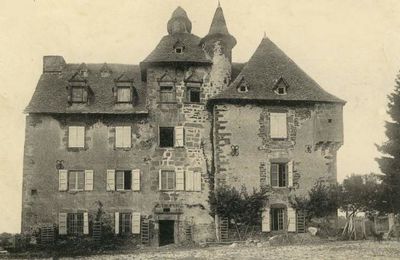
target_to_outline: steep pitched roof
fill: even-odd
[[[146,91],[145,86],[141,81],[139,66],[135,65],[115,64],[107,64],[108,68],[114,72],[114,77],[101,77],[101,71],[103,64],[85,64],[90,72],[85,79],[87,83],[94,95],[93,102],[88,105],[80,106],[77,108],[68,104],[68,93],[67,89],[73,76],[80,77],[77,73],[80,66],[79,64],[66,64],[61,73],[43,73],[40,78],[35,91],[29,104],[25,110],[28,113],[93,113],[118,114],[147,113],[146,104]],[[113,90],[115,86],[115,79],[121,75],[133,81],[133,84],[137,91],[138,95],[138,104],[128,107],[120,108],[115,105]]]
[[[273,100],[296,101],[316,101],[327,102],[344,103],[346,102],[329,93],[324,90],[310,77],[299,67],[281,50],[269,39],[265,37],[262,41],[253,55],[240,73],[228,88],[211,99],[224,101],[235,100]],[[283,95],[278,95],[274,90],[275,86],[281,77],[289,86],[287,94]],[[248,87],[248,92],[238,92],[237,89],[244,82]]]

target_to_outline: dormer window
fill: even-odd
[[[112,72],[111,70],[105,62],[100,70],[101,77],[108,77],[110,76]]]
[[[137,93],[133,84],[133,79],[129,78],[126,74],[122,73],[119,77],[115,79],[115,88],[113,88],[114,97],[116,103],[136,103],[137,99]]]
[[[84,87],[80,87],[72,86],[71,93],[72,102],[75,103],[86,103],[87,101],[87,92]]]
[[[85,63],[83,63],[79,66],[78,71],[80,75],[80,76],[85,78],[88,77],[88,69]]]
[[[181,54],[182,52],[183,54],[183,47],[176,47],[175,49],[175,53]]]
[[[184,52],[185,47],[183,43],[179,40],[173,45],[175,46],[173,46],[175,53],[180,54]]]
[[[130,103],[132,101],[131,94],[131,88],[129,87],[117,87],[117,102],[120,103]]]
[[[287,94],[287,90],[289,86],[285,80],[281,77],[280,77],[275,84],[274,91],[277,95],[285,95]]]
[[[238,92],[245,93],[243,92],[248,92],[248,89],[246,85],[242,85],[238,88]]]
[[[245,93],[249,91],[249,88],[247,83],[244,79],[244,77],[242,77],[238,85],[237,90],[240,93]]]

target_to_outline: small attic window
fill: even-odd
[[[277,95],[285,95],[287,94],[287,90],[289,86],[285,80],[282,77],[278,79],[275,85],[275,86],[274,90]]]
[[[183,54],[183,49],[185,49],[181,46],[177,47],[175,47],[175,53],[181,54],[182,52]]]
[[[277,88],[277,93],[280,95],[285,95],[286,93],[286,88],[282,86],[281,86]]]
[[[241,93],[249,92],[248,91],[248,87],[245,85],[240,85],[238,88],[238,92]]]

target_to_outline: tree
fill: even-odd
[[[390,122],[386,120],[386,129],[385,133],[388,139],[388,140],[381,145],[377,145],[378,150],[383,154],[381,157],[376,159],[383,174],[382,178],[382,188],[383,192],[381,195],[382,202],[379,209],[383,213],[389,213],[400,214],[400,73],[395,80],[395,89],[388,97],[388,109],[387,111],[392,120]]]

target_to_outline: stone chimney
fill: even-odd
[[[61,73],[66,64],[65,60],[64,60],[63,56],[50,55],[48,56],[43,56],[43,73]]]

